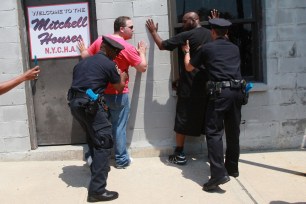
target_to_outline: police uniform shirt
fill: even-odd
[[[73,73],[73,80],[71,88],[75,91],[84,92],[90,88],[96,93],[102,94],[106,87],[108,83],[115,84],[121,81],[120,75],[118,70],[116,64],[101,52],[93,56],[86,58],[78,63],[74,68]]]
[[[222,38],[218,38],[212,42],[206,44],[196,53],[194,57],[191,57],[190,64],[195,67],[200,67],[201,64],[205,66],[208,70],[209,74],[209,80],[214,81],[227,81],[231,79],[238,79],[238,80],[242,79],[240,69],[240,57],[239,48],[224,37],[220,37]]]
[[[192,90],[191,90],[194,74],[186,71],[184,66],[182,54],[181,46],[186,44],[186,41],[189,40],[190,50],[190,54],[192,58],[193,56],[196,51],[201,45],[206,43],[211,42],[211,37],[210,30],[207,29],[203,27],[199,27],[191,30],[182,32],[174,36],[167,40],[162,41],[162,44],[165,50],[173,51],[175,48],[179,48],[179,54],[180,66],[178,67],[180,79],[180,83],[178,93],[179,96],[185,97],[189,97],[191,93]]]

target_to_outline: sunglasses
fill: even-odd
[[[132,30],[133,30],[133,26],[125,26],[131,29]]]

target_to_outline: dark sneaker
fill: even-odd
[[[93,202],[108,201],[112,200],[117,199],[119,195],[118,193],[114,191],[110,191],[106,190],[103,194],[95,195],[88,195],[87,200],[87,202]]]
[[[168,162],[179,165],[184,165],[188,162],[187,161],[185,154],[182,152],[176,152],[172,155],[169,155],[168,160]]]

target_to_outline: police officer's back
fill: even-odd
[[[89,148],[93,161],[91,165],[91,180],[88,189],[88,194],[87,201],[92,202],[112,200],[118,198],[118,193],[113,191],[109,191],[105,189],[109,168],[109,159],[113,145],[112,131],[111,124],[107,118],[107,114],[104,108],[103,93],[108,83],[112,84],[116,90],[121,91],[123,90],[127,76],[127,73],[120,73],[116,65],[112,60],[124,47],[115,41],[107,37],[103,37],[103,42],[101,45],[101,52],[100,52],[94,56],[87,58],[81,61],[74,67],[72,84],[68,94],[68,98],[72,115],[79,122],[86,133]]]
[[[241,114],[241,110],[244,86],[245,84],[240,72],[240,55],[238,47],[229,41],[227,36],[228,27],[232,24],[224,19],[215,18],[209,20],[213,41],[204,45],[194,57],[190,59],[190,55],[186,55],[184,60],[187,71],[192,71],[196,67],[203,64],[209,73],[209,80],[206,88],[209,95],[209,99],[206,116],[206,137],[210,164],[211,176],[208,182],[203,185],[203,190],[208,191],[216,189],[218,185],[226,183],[230,180],[229,175],[235,177],[239,176],[238,166],[239,154],[239,141]],[[222,138],[225,130],[226,136],[226,143],[227,147],[226,151],[225,164],[223,156],[223,145]],[[183,48],[188,50],[188,46]]]

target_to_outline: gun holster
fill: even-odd
[[[210,100],[215,99],[215,94],[216,86],[214,82],[210,81],[209,80],[206,84],[206,88],[207,94],[208,95]]]
[[[94,115],[96,114],[99,108],[99,105],[97,101],[90,101],[86,104],[85,108],[85,112],[89,114]]]
[[[242,105],[246,105],[248,102],[249,94],[250,93],[246,92],[246,84],[247,84],[245,80],[241,80],[241,90],[243,94],[242,103]]]

